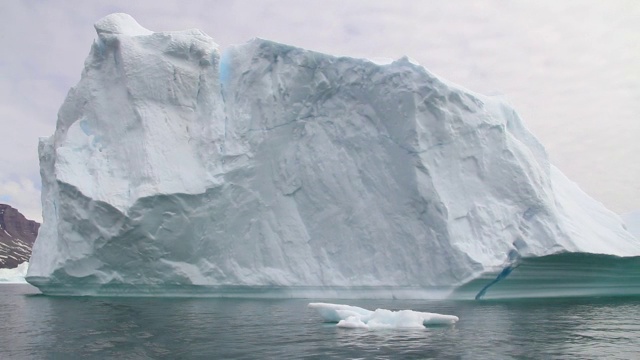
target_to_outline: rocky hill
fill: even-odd
[[[26,219],[19,211],[8,205],[4,204],[0,204],[0,268],[14,268],[23,262],[28,261],[31,255],[32,247],[38,232],[40,224],[34,221]]]

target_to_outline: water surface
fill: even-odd
[[[461,319],[455,326],[414,329],[374,330],[337,328],[334,324],[323,323],[320,317],[306,305],[310,302],[324,299],[280,299],[146,298],[53,297],[39,295],[35,288],[25,285],[0,285],[0,347],[3,359],[58,359],[83,358],[154,359],[207,358],[230,359],[337,358],[417,358],[490,359],[535,358],[632,359],[640,354],[640,297],[610,298],[571,298],[516,300],[452,301],[386,300],[327,300],[336,303],[346,303],[366,308],[407,309],[456,315]]]

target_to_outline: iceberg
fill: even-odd
[[[401,328],[423,328],[426,326],[433,326],[452,325],[459,321],[458,316],[407,310],[394,311],[385,309],[377,309],[373,311],[354,306],[328,303],[309,303],[307,307],[317,310],[318,314],[327,322],[337,323],[336,327],[351,328],[378,329]]]
[[[622,219],[624,220],[627,230],[637,238],[640,239],[640,210],[635,210],[635,211],[622,215]]]
[[[0,284],[26,284],[27,282],[25,279],[29,265],[29,262],[23,262],[15,268],[8,269],[0,268]]]
[[[619,217],[583,192],[550,163],[544,149],[509,105],[498,99],[479,95],[441,79],[407,57],[388,63],[328,55],[260,39],[230,47],[221,54],[214,40],[199,30],[151,32],[126,14],[112,14],[95,23],[97,37],[85,62],[80,82],[71,90],[59,111],[55,134],[39,141],[44,221],[35,244],[26,280],[47,294],[98,295],[315,296],[334,297],[441,298],[484,274],[499,273],[512,253],[524,259],[564,253],[589,253],[623,257],[640,255],[640,242],[625,230]]]

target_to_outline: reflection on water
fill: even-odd
[[[468,359],[489,358],[633,358],[640,350],[640,298],[608,298],[501,301],[417,301],[351,300],[347,303],[367,308],[408,309],[458,315],[461,320],[454,326],[419,329],[391,330],[344,329],[322,321],[315,311],[306,307],[309,300],[102,298],[47,297],[40,295],[25,295],[34,292],[33,288],[17,285],[2,285],[0,289],[0,322],[3,327],[0,343],[3,358],[117,358],[121,359],[170,358],[456,358]]]

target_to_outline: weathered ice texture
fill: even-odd
[[[381,65],[362,59],[335,57],[259,39],[228,49],[221,57],[213,40],[198,30],[153,33],[141,27],[127,14],[112,14],[95,24],[98,36],[85,63],[81,82],[71,90],[60,111],[54,136],[40,140],[40,156],[43,187],[44,223],[35,246],[27,280],[47,293],[167,293],[257,291],[267,289],[316,289],[330,297],[336,290],[375,291],[396,296],[430,296],[440,289],[453,287],[501,266],[510,254],[537,256],[566,251],[626,255],[640,255],[640,243],[625,230],[619,218],[584,193],[550,164],[544,149],[523,125],[515,111],[499,100],[477,95],[436,77],[407,58]]]

